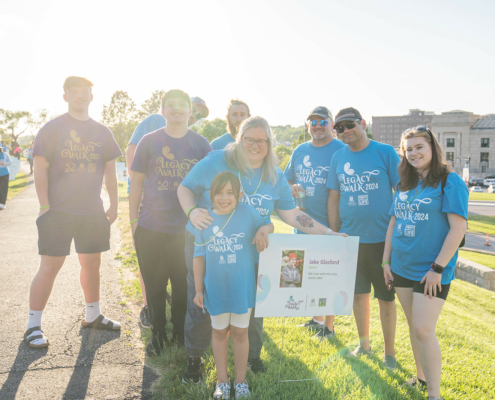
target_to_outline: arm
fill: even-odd
[[[189,219],[195,228],[201,231],[203,227],[206,229],[208,225],[212,225],[213,218],[209,216],[209,212],[207,210],[196,208],[191,211],[189,215]],[[187,216],[187,212],[191,207],[195,206],[195,197],[192,191],[185,187],[181,184],[178,188],[177,193],[179,201],[184,212]]]
[[[128,175],[131,180],[134,172],[131,169],[132,163],[134,159],[136,149],[136,145],[132,143],[129,143],[125,153],[125,156],[127,165]]]
[[[296,268],[296,275],[294,279],[294,283],[300,283],[301,281],[301,277],[300,272],[298,268]]]
[[[293,280],[290,275],[290,267],[285,266],[282,272],[284,282],[288,283],[292,283],[293,281]]]
[[[305,213],[297,209],[287,210],[282,210],[276,209],[277,213],[284,222],[293,227],[302,231],[309,234],[317,234],[321,235],[328,234],[333,234],[343,236],[347,236],[346,234],[334,232],[334,231],[319,223],[315,220]],[[329,233],[326,231],[329,230]]]
[[[329,227],[334,231],[337,232],[340,230],[340,215],[339,211],[340,195],[340,191],[330,189],[327,204],[327,211]]]
[[[205,258],[201,256],[197,257],[194,257],[193,262],[194,277],[196,294],[194,299],[194,303],[200,308],[204,308],[204,296],[203,292],[204,288],[205,261]]]
[[[268,235],[274,232],[274,225],[271,223],[263,225],[259,228],[253,240],[252,244],[256,243],[258,253],[259,252],[261,252],[268,247],[269,244]]]
[[[443,244],[440,252],[434,262],[441,266],[446,266],[457,250],[462,239],[466,233],[467,229],[465,218],[457,214],[447,214],[450,229]],[[437,287],[441,293],[441,281],[442,275],[432,271],[428,271],[420,283],[426,282],[425,287],[424,295],[429,295],[430,298],[436,296]]]
[[[39,156],[34,156],[34,178],[35,186],[40,206],[40,207],[44,207],[49,206],[48,191],[48,172],[49,164],[45,157]],[[50,208],[45,208],[39,211],[39,216],[40,216],[47,212]]]
[[[133,178],[131,181],[131,184],[129,192],[129,215],[130,221],[134,221],[138,218],[139,206],[141,202],[142,195],[144,183],[146,176],[145,174],[140,172],[134,171]],[[132,232],[133,236],[137,225],[137,221],[131,224]]]
[[[288,182],[291,189],[291,193],[293,197],[297,197],[299,191],[304,191],[302,192],[306,193],[304,189],[300,186],[296,184],[292,181],[287,179],[287,183]]]
[[[118,212],[118,186],[116,170],[116,159],[109,161],[105,163],[104,177],[105,177],[105,183],[110,200],[110,206],[106,212],[107,217],[112,225],[117,218]]]
[[[0,165],[3,165],[3,167],[6,167],[11,165],[12,164],[12,160],[8,154],[6,153],[4,153],[4,161],[0,161]]]
[[[383,269],[384,277],[387,288],[390,290],[389,283],[391,279],[393,282],[393,276],[391,271],[391,267],[390,260],[391,262],[392,244],[392,238],[396,223],[395,216],[392,216],[388,227],[386,237],[383,257],[382,260],[383,262],[387,261],[390,263],[382,265]]]

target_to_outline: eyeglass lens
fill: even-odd
[[[352,129],[356,126],[354,121],[349,121],[344,124],[340,125],[339,125],[335,128],[338,134],[339,133],[343,133],[346,127],[348,129]]]
[[[324,127],[328,125],[328,121],[326,120],[311,120],[311,125],[314,127],[318,125],[318,121],[320,125],[320,126]]]

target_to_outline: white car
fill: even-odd
[[[484,182],[484,186],[489,186],[493,184],[495,184],[495,179],[485,179]]]
[[[489,186],[488,189],[488,193],[494,193],[495,191],[495,184],[494,186],[493,184]]]
[[[474,186],[472,187],[471,187],[470,191],[474,193],[483,193],[483,189],[479,186]],[[489,186],[492,187],[492,185]]]

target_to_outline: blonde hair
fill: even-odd
[[[237,170],[244,175],[247,175],[248,171],[252,170],[250,162],[244,149],[242,146],[242,141],[246,132],[251,129],[256,128],[260,128],[264,129],[268,139],[267,148],[267,153],[263,160],[263,172],[262,179],[266,182],[271,182],[273,186],[276,184],[277,178],[276,170],[277,158],[273,150],[273,142],[274,136],[268,123],[265,119],[259,116],[254,116],[243,121],[239,129],[235,142],[229,144],[226,148],[228,152],[227,161],[229,168]]]

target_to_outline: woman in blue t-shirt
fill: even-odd
[[[255,251],[252,245],[257,230],[267,223],[252,206],[238,202],[243,194],[240,189],[240,181],[232,172],[224,171],[215,176],[211,184],[210,193],[212,207],[209,212],[212,219],[212,226],[202,230],[195,228],[194,273],[196,294],[193,303],[202,309],[206,308],[211,316],[212,332],[212,346],[217,372],[218,380],[213,398],[218,399],[230,398],[230,383],[227,373],[229,332],[232,337],[236,375],[235,384],[235,398],[244,398],[250,394],[246,379],[246,371],[249,351],[248,330],[251,313],[255,305],[255,270],[254,263]]]
[[[0,146],[0,211],[6,208],[5,204],[7,199],[9,184],[9,177],[10,171],[8,166],[12,164],[12,161],[8,153],[4,152],[3,148]]]
[[[400,150],[403,157],[399,167],[400,182],[397,187],[390,212],[391,218],[387,233],[382,265],[386,284],[394,287],[405,313],[409,326],[411,343],[418,373],[405,384],[408,386],[428,389],[429,399],[440,399],[441,353],[435,330],[440,313],[448,295],[458,255],[458,248],[467,230],[468,202],[469,193],[465,184],[457,174],[451,171],[443,156],[443,150],[430,129],[425,126],[419,126],[405,132],[402,137]]]

